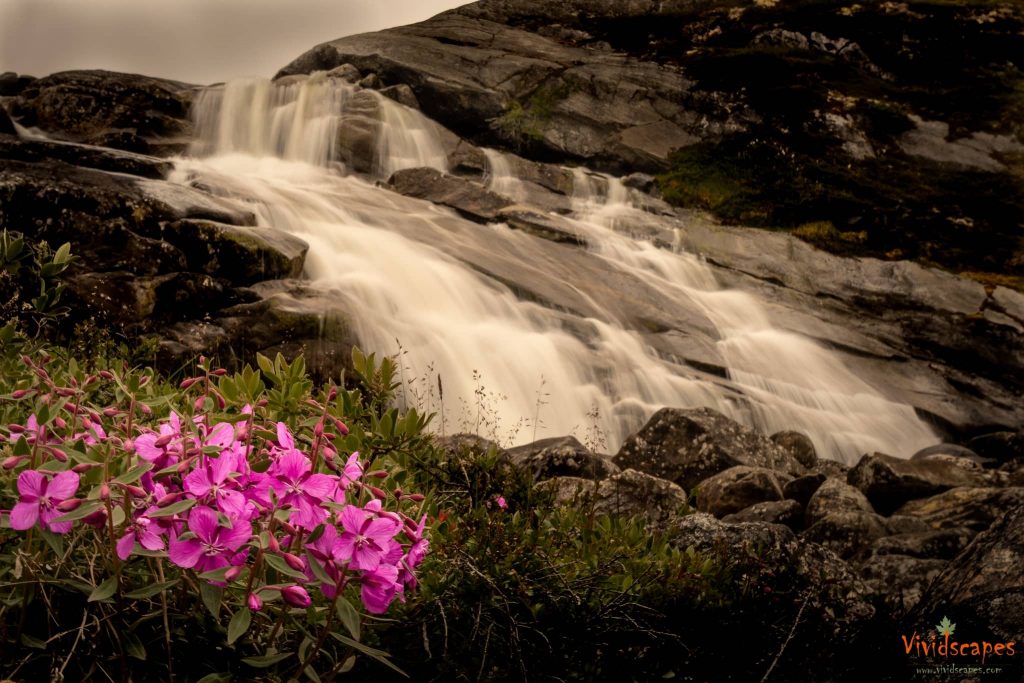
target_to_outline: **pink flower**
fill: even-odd
[[[184,540],[177,538],[171,541],[169,548],[169,559],[175,564],[184,568],[193,568],[199,572],[208,572],[237,562],[240,548],[252,537],[252,527],[248,521],[228,518],[229,526],[221,526],[216,511],[206,506],[196,506],[189,513],[188,528],[196,537]]]
[[[336,478],[328,475],[311,473],[311,462],[299,451],[291,450],[281,455],[267,471],[267,477],[260,484],[262,493],[266,493],[268,488],[273,489],[278,498],[280,507],[290,506],[295,508],[290,518],[291,524],[310,529],[315,528],[327,518],[328,512],[320,505],[324,500],[332,496],[337,486]],[[279,435],[283,429],[283,425],[279,424]]]
[[[385,517],[378,517],[371,512],[353,505],[349,505],[342,510],[340,517],[344,531],[338,542],[337,554],[340,559],[349,560],[351,568],[372,571],[378,568],[383,556],[394,544],[393,538],[397,532],[399,525],[395,520]]]
[[[364,604],[369,612],[377,614],[384,613],[394,598],[399,588],[397,583],[398,575],[398,570],[395,566],[382,564],[372,571],[365,573],[362,578],[361,597]]]
[[[507,503],[503,496],[499,496],[496,497],[495,501],[499,508],[503,509],[507,509]]]
[[[234,470],[236,459],[231,453],[227,453],[218,458],[207,460],[205,466],[198,467],[184,478],[184,489],[193,496],[201,500],[209,500],[219,509],[230,517],[242,517],[247,503],[245,496],[234,488],[234,482],[229,478]]]
[[[250,610],[257,612],[261,610],[263,606],[263,600],[255,593],[250,593],[247,598],[247,603]]]
[[[123,561],[132,554],[136,540],[144,548],[148,550],[163,550],[164,542],[159,532],[159,526],[151,520],[144,513],[135,518],[125,534],[118,541],[116,545],[117,556]],[[157,509],[153,506],[148,512]]]
[[[38,521],[44,529],[61,534],[69,532],[74,522],[53,522],[63,514],[56,508],[60,503],[74,495],[79,485],[79,475],[71,471],[61,472],[49,480],[43,472],[32,470],[26,470],[19,475],[17,485],[20,496],[19,500],[10,513],[10,527],[17,530],[25,530],[34,526]]]

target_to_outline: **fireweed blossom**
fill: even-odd
[[[252,527],[248,521],[227,518],[228,526],[221,525],[217,512],[206,506],[197,506],[191,510],[188,519],[188,529],[195,537],[183,541],[180,537],[171,541],[169,548],[169,558],[173,563],[185,568],[193,568],[200,572],[208,572],[235,564],[240,550],[252,536]]]
[[[237,586],[238,576],[246,582],[242,600],[254,611],[262,609],[265,596],[278,593],[287,606],[302,608],[313,603],[313,591],[330,601],[351,586],[357,590],[367,611],[378,615],[417,584],[414,572],[428,551],[425,514],[418,523],[397,506],[388,510],[383,501],[395,500],[404,506],[418,498],[403,494],[390,497],[362,482],[366,465],[357,451],[342,457],[329,437],[316,430],[309,441],[297,438],[283,422],[267,422],[258,416],[266,405],[246,405],[239,418],[214,423],[203,413],[191,418],[173,412],[155,424],[142,417],[134,426],[120,406],[98,408],[69,403],[42,425],[34,414],[22,425],[10,425],[0,440],[13,444],[23,440],[34,452],[7,458],[4,468],[13,471],[34,463],[17,476],[17,499],[7,516],[11,528],[22,532],[37,526],[52,533],[95,533],[122,563],[139,562],[132,557],[145,550],[149,562],[164,562],[199,573],[225,571],[206,580],[219,586]],[[277,556],[306,578],[286,577],[269,561],[259,561],[260,554]],[[58,523],[53,520],[85,506],[78,519]],[[150,466],[132,480],[124,476],[141,465]],[[348,432],[336,418],[337,431]],[[58,453],[64,443],[72,448]]]
[[[18,476],[17,487],[20,495],[19,501],[10,512],[10,526],[16,530],[27,530],[39,523],[45,530],[60,534],[68,533],[72,528],[73,522],[53,522],[64,514],[57,508],[61,503],[73,497],[78,488],[80,479],[77,473],[69,471],[61,472],[49,480],[44,473],[33,470],[25,470]]]

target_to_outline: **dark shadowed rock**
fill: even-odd
[[[803,524],[803,508],[799,503],[793,500],[782,500],[757,503],[738,512],[726,515],[721,519],[725,522],[732,523],[740,523],[759,522],[771,524],[780,524],[793,529],[801,528]]]
[[[774,434],[770,437],[772,441],[789,452],[799,462],[806,468],[811,469],[815,467],[818,461],[818,457],[813,443],[809,437],[801,432],[789,431],[785,431]]]
[[[998,463],[1017,462],[1024,461],[1024,431],[999,431],[975,437],[968,442],[968,446],[981,457],[992,460]]]
[[[412,89],[407,84],[399,84],[379,89],[380,94],[403,105],[413,109],[419,109],[420,105]]]
[[[901,533],[923,533],[930,530],[925,523],[916,518],[895,516],[890,518],[883,517],[876,512],[854,511],[831,512],[818,519],[801,533],[801,537],[826,547],[845,559],[850,559],[865,552],[877,538]]]
[[[947,564],[946,560],[921,558],[903,555],[889,554],[872,557],[858,567],[859,574],[869,588],[879,595],[895,601],[901,611],[907,611],[914,607],[930,584],[943,571]]]
[[[184,252],[190,270],[225,278],[237,285],[248,285],[265,280],[296,278],[301,275],[308,246],[305,242],[285,232],[271,228],[233,226],[206,220],[185,219],[164,224],[162,231],[163,237]]]
[[[535,482],[556,477],[575,477],[600,480],[616,474],[619,470],[610,459],[593,453],[572,436],[540,440],[526,445],[508,449],[507,454],[513,464],[532,473]]]
[[[959,554],[970,542],[976,533],[960,528],[953,528],[933,531],[890,536],[878,539],[870,546],[869,555],[903,555],[912,557],[949,560]]]
[[[0,138],[0,159],[8,159],[29,162],[36,162],[46,159],[53,159],[69,163],[77,166],[156,179],[165,178],[173,168],[173,163],[155,157],[112,149],[74,143],[19,139],[13,138]],[[0,127],[2,127],[2,113],[0,113]]]
[[[115,146],[132,151],[176,151],[183,148],[190,133],[189,110],[193,85],[132,74],[95,70],[91,71],[66,71],[35,80],[21,91],[14,102],[12,113],[21,118],[22,125],[38,127],[62,139]],[[135,137],[118,138],[119,133],[126,133]]]
[[[771,470],[759,467],[737,466],[721,472],[701,482],[697,487],[696,505],[698,510],[712,514],[720,518],[726,515],[737,512],[757,503],[781,500],[783,496],[782,487],[778,474]]]
[[[674,481],[688,491],[705,479],[736,465],[767,468],[789,476],[804,474],[804,469],[795,458],[765,437],[708,408],[688,410],[665,408],[656,413],[639,432],[627,438],[614,460],[622,468],[630,467]]]
[[[845,482],[850,468],[849,466],[834,460],[826,459],[819,459],[817,464],[814,468],[814,472],[822,474],[827,478],[835,479],[839,479]]]
[[[811,497],[806,507],[806,517],[808,525],[812,525],[829,514],[841,512],[864,512],[873,513],[874,511],[869,501],[859,490],[843,481],[836,479],[828,479],[819,486]]]
[[[962,458],[976,463],[980,465],[985,465],[990,463],[989,459],[983,458],[970,449],[965,447],[954,444],[942,443],[919,450],[910,457],[910,461],[924,460],[933,458],[939,456]]]
[[[888,514],[910,500],[928,497],[959,486],[979,487],[990,484],[991,478],[976,462],[962,458],[946,455],[933,455],[925,459],[907,460],[876,453],[872,455],[865,455],[848,474],[848,482],[862,491],[875,508],[884,514]]]
[[[908,632],[924,632],[945,616],[958,625],[956,636],[963,641],[1024,642],[1024,508],[1018,506],[1005,512],[990,529],[978,535],[971,545],[947,565],[944,571],[937,577],[907,620]],[[1016,681],[1020,671],[1019,658],[1000,657],[1000,666],[1010,667],[1009,673]]]
[[[16,131],[13,123],[6,111],[1,105],[0,108],[0,135],[16,135]]]
[[[806,506],[814,494],[826,480],[826,475],[819,473],[815,473],[795,478],[785,483],[783,487],[783,494],[784,498],[796,501],[802,507]]]
[[[462,178],[445,174],[433,168],[413,168],[398,171],[392,175],[388,182],[389,188],[401,194],[430,201],[453,209],[466,218],[479,222],[492,222],[498,219],[500,210],[507,206],[511,205],[511,201],[489,191],[477,184]]]
[[[897,510],[896,514],[916,517],[936,529],[955,529],[962,528],[977,532],[987,529],[992,523],[1005,515],[1006,511],[1024,504],[1024,488],[1018,487],[999,488],[989,487],[958,487],[929,498],[910,501]]]

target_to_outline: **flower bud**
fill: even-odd
[[[142,376],[138,384],[140,388],[146,386],[149,382],[151,378],[149,375],[146,375]]]
[[[5,458],[2,464],[2,468],[6,470],[10,470],[15,468],[22,462],[27,459],[25,456],[10,456]]]
[[[205,402],[205,397],[201,396],[195,400],[194,405],[194,410],[198,411],[202,410]]]
[[[63,463],[67,461],[67,455],[62,451],[56,448],[50,447],[52,448],[47,448],[47,452],[56,460]]]
[[[83,500],[76,498],[72,498],[63,501],[57,505],[58,510],[66,513],[71,511],[77,508],[82,504]]]
[[[35,374],[45,381],[50,379],[49,375],[46,370],[41,367],[35,368]]]
[[[156,506],[160,508],[165,507],[175,502],[180,499],[184,492],[175,492],[164,495],[156,501]]]
[[[31,390],[25,389],[19,389],[12,392],[12,398],[19,399],[23,398],[29,394]]]
[[[108,484],[104,482],[100,487],[99,498],[103,500],[108,500],[110,497],[110,488]]]
[[[59,416],[54,418],[54,422],[55,426],[59,429],[64,429],[68,426],[65,420]]]
[[[373,471],[366,474],[365,476],[370,477],[376,478],[380,479],[387,478],[388,474],[387,470],[376,470],[378,471]]]
[[[387,498],[387,493],[381,489],[373,486],[369,486],[367,487],[373,495],[377,498],[382,500]]]
[[[404,497],[415,502],[422,502],[426,497],[422,494],[416,493],[412,493],[414,494],[409,494]]]
[[[7,427],[12,434],[19,434],[25,432],[26,428],[22,425],[18,424],[11,424]]]
[[[305,565],[302,559],[292,553],[284,552],[280,554],[289,566],[297,571],[302,571],[305,569]]]
[[[300,608],[306,608],[310,606],[312,601],[306,590],[300,586],[296,585],[290,585],[281,589],[281,595],[284,601],[290,605]]]
[[[349,434],[349,430],[345,424],[339,418],[334,420],[336,427],[341,434],[341,435],[346,436]]]
[[[154,447],[158,448],[162,448],[169,444],[173,439],[175,435],[173,434],[166,434],[161,436],[154,441]]]
[[[129,484],[125,484],[127,485],[123,485],[124,490],[134,497],[138,498],[145,497],[147,494],[145,490],[138,486]]]
[[[275,553],[279,552],[280,548],[279,542],[277,540],[273,535],[270,535],[268,540],[267,549]]]
[[[184,390],[189,388],[197,382],[199,378],[193,377],[192,378],[188,378],[182,381],[179,385],[179,389]]]
[[[61,397],[69,397],[75,395],[75,390],[70,388],[57,388],[55,391],[56,394]]]
[[[224,368],[217,368],[219,369],[214,369],[211,373],[212,375],[217,376],[223,376],[227,374],[227,370]]]
[[[286,522],[280,522],[280,527],[290,536],[296,535],[297,531],[295,527],[290,524]]]
[[[226,582],[231,582],[240,576],[244,568],[240,566],[234,566],[225,573],[224,578]]]
[[[148,416],[152,415],[152,410],[150,406],[144,403],[139,403],[139,409],[142,414]]]
[[[103,409],[103,414],[108,417],[113,417],[118,416],[119,412],[116,408],[112,407],[108,407]]]
[[[258,401],[257,401],[255,405],[260,408],[266,407],[269,403],[268,399],[262,399]]]
[[[327,398],[328,401],[332,401],[335,400],[338,394],[338,388],[335,386],[331,386]]]
[[[263,600],[255,593],[250,593],[247,598],[247,603],[250,610],[259,612],[263,606]]]
[[[85,473],[94,468],[100,466],[98,463],[81,463],[72,467],[71,470],[79,474]]]
[[[322,419],[318,421],[314,427],[314,435],[319,436],[323,435],[324,431],[324,424]]]
[[[103,370],[98,373],[101,378],[108,380],[113,380],[114,376],[112,372],[105,370]]]

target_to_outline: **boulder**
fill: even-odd
[[[1024,430],[1019,431],[1004,431],[992,432],[972,438],[968,443],[969,448],[983,458],[989,459],[998,463],[1019,462],[1024,461]]]
[[[691,409],[664,408],[655,413],[640,431],[626,439],[614,460],[620,467],[638,469],[658,477],[670,479],[688,491],[705,479],[737,465],[766,468],[788,476],[796,476],[804,473],[804,467],[789,453],[768,439],[709,408]]]
[[[411,88],[405,83],[386,87],[379,90],[380,94],[401,104],[407,107],[418,110],[420,107],[415,95]]]
[[[513,464],[531,473],[536,482],[557,477],[575,477],[598,480],[603,479],[618,473],[619,469],[610,459],[593,453],[572,436],[545,439],[507,450],[507,455]]]
[[[812,525],[826,516],[835,513],[859,512],[874,513],[872,506],[865,496],[859,490],[843,481],[836,479],[827,479],[817,489],[808,502],[806,508],[806,519],[808,525]]]
[[[511,200],[490,192],[478,184],[460,177],[449,175],[432,168],[414,168],[396,171],[388,181],[389,188],[401,194],[430,201],[453,209],[464,217],[477,222],[487,223],[499,220],[501,209],[511,205]]]
[[[592,506],[597,514],[636,516],[643,517],[651,528],[662,529],[689,510],[687,495],[680,487],[672,483],[632,469],[627,469],[599,482],[578,477],[556,477],[539,483],[538,488],[553,494],[556,503],[577,506]]]
[[[927,559],[949,560],[961,552],[974,537],[975,533],[963,528],[951,528],[924,532],[896,535],[880,538],[873,542],[869,550],[869,555],[899,555]]]
[[[184,219],[164,224],[162,228],[163,238],[183,251],[190,270],[224,278],[236,285],[248,285],[265,280],[297,278],[301,275],[308,246],[305,242],[287,233],[272,228],[233,226],[206,220]]]
[[[946,566],[905,621],[904,631],[925,633],[945,616],[958,625],[955,635],[960,642],[1021,643],[1024,639],[1024,507],[1018,506],[1006,510],[990,529],[979,534],[972,544]],[[1020,657],[1004,657],[986,659],[993,666],[1000,666],[1017,681],[1021,672]]]
[[[789,431],[783,431],[774,434],[769,438],[775,443],[789,452],[799,462],[808,469],[812,469],[818,464],[818,457],[813,443],[809,437],[801,432]]]
[[[1024,504],[1024,488],[1020,487],[999,488],[995,487],[958,487],[928,498],[910,501],[897,510],[896,514],[918,518],[934,529],[967,529],[975,533],[987,529],[991,524],[1005,515],[1006,511]]]
[[[795,478],[785,483],[783,487],[783,495],[785,499],[789,499],[797,502],[802,508],[806,506],[812,497],[826,480],[826,475],[819,473],[814,473]]]
[[[7,135],[12,136],[16,135],[16,130],[12,121],[4,108],[0,105],[0,135],[5,136]],[[0,142],[3,142],[2,138],[0,138]]]
[[[738,512],[726,515],[721,519],[725,522],[732,523],[740,523],[759,522],[771,524],[780,524],[795,530],[803,526],[803,508],[799,503],[793,500],[781,500],[757,503]]]
[[[858,573],[868,587],[878,595],[896,604],[898,612],[906,612],[917,604],[928,587],[940,574],[948,563],[944,560],[923,558],[894,554],[873,556],[859,566]]]
[[[493,448],[499,455],[504,450],[497,443],[475,434],[467,433],[460,433],[452,435],[434,437],[435,444],[450,457],[457,456],[464,451],[468,451],[478,455],[484,454]]]
[[[19,75],[14,72],[5,72],[0,75],[0,97],[5,97],[17,95],[26,87],[34,81],[35,77],[27,75]]]
[[[911,461],[924,460],[933,458],[939,456],[953,457],[966,459],[981,465],[988,464],[988,459],[982,458],[976,453],[970,449],[954,444],[942,443],[936,445],[924,448],[913,454],[910,458]]]
[[[974,461],[950,455],[932,455],[924,459],[906,460],[879,453],[866,455],[848,472],[847,482],[861,490],[875,508],[884,514],[890,513],[908,501],[928,497],[959,486],[982,487],[990,483],[991,477]]]
[[[831,512],[818,519],[801,533],[801,538],[817,543],[831,550],[844,559],[850,559],[865,553],[875,540],[885,536],[906,533],[923,533],[929,530],[928,526],[917,518],[896,516],[889,518],[883,517],[876,512],[850,511]]]
[[[175,152],[184,148],[191,130],[189,112],[194,86],[179,82],[100,70],[86,71],[66,71],[35,80],[22,89],[13,103],[12,113],[26,126],[37,127],[61,139],[112,146],[131,151],[152,151]],[[128,137],[117,137],[126,132]]]
[[[774,471],[764,468],[744,466],[736,466],[721,472],[701,482],[697,488],[696,506],[699,511],[710,513],[719,518],[737,512],[757,503],[781,500],[783,496],[782,487],[778,476]]]

